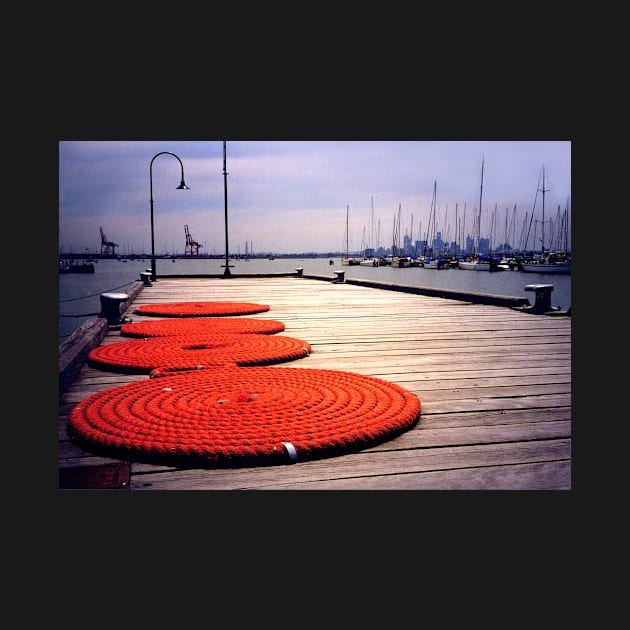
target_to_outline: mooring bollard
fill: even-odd
[[[336,273],[336,278],[332,281],[335,283],[344,283],[345,281],[345,271],[343,270],[334,270],[335,275]]]
[[[151,281],[151,274],[150,270],[145,272],[141,272],[140,274],[140,278],[142,281],[144,286],[152,286]]]
[[[524,291],[531,291],[535,292],[535,304],[527,309],[531,311],[531,312],[542,313],[552,310],[551,301],[551,293],[554,287],[550,284],[531,284],[524,287]]]
[[[302,267],[298,267],[294,269],[297,273],[297,277],[299,278],[303,277],[303,269]]]
[[[128,320],[121,319],[121,305],[128,300],[130,296],[125,293],[104,293],[100,295],[101,310],[99,317],[107,318],[109,325],[116,325],[124,323]]]

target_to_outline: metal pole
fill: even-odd
[[[151,230],[151,277],[152,281],[156,281],[156,260],[155,255],[154,232],[153,192],[152,191],[152,168],[154,160],[159,156],[165,154],[171,155],[179,161],[181,169],[181,182],[177,189],[189,189],[184,180],[184,170],[182,161],[177,155],[171,152],[165,151],[154,155],[150,163],[150,208]]]
[[[228,212],[227,181],[226,160],[226,141],[223,141],[223,164],[224,186],[224,205],[225,227],[225,266],[223,277],[231,277],[229,261],[228,231]]]
[[[153,159],[150,166],[150,206],[151,228],[151,277],[152,281],[156,281],[156,261],[155,256],[154,233],[154,219],[153,204],[152,181],[152,167]]]

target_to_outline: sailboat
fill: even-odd
[[[380,259],[374,255],[375,250],[374,245],[374,213],[373,196],[371,199],[371,208],[370,231],[370,240],[369,247],[362,248],[363,254],[363,258],[360,262],[360,265],[364,266],[375,267],[380,266]]]
[[[463,270],[484,271],[490,271],[490,258],[485,256],[480,256],[479,251],[480,229],[482,205],[483,179],[484,160],[482,157],[480,194],[479,209],[479,213],[475,220],[473,231],[474,235],[473,240],[473,249],[472,256],[467,260],[460,260],[458,263],[458,267]]]
[[[543,165],[542,172],[542,227],[541,250],[537,258],[528,261],[524,261],[519,264],[519,269],[523,272],[553,274],[571,274],[571,259],[566,247],[565,241],[565,251],[545,251],[545,170]],[[568,229],[566,222],[564,228]]]
[[[400,236],[401,214],[401,203],[399,205],[397,218],[394,214],[394,219],[392,239],[391,256],[391,267],[398,268],[405,268],[410,266],[410,257],[404,255],[403,249],[400,246]]]
[[[427,236],[426,241],[430,246],[431,255],[425,255],[423,261],[423,267],[429,269],[445,269],[449,268],[450,264],[446,257],[442,253],[434,251],[436,244],[436,224],[437,202],[437,181],[434,181],[434,186],[429,218],[429,227],[427,231]]]
[[[345,254],[340,263],[345,266],[355,265],[359,265],[362,259],[351,257],[349,255],[349,206],[348,204],[346,215],[345,240]]]

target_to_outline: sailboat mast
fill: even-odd
[[[396,239],[397,252],[400,257],[401,250],[400,245],[400,241],[401,219],[401,203],[399,203],[398,216],[397,226]]]
[[[346,258],[350,257],[349,256],[349,205],[347,205],[346,226]]]
[[[465,202],[464,205],[461,234],[461,239],[463,251],[467,251],[467,245],[465,240],[466,232],[465,234],[466,216],[467,202]]]
[[[392,235],[391,248],[392,264],[394,259],[394,258],[397,254],[396,253],[396,215],[394,212],[393,224]]]
[[[541,189],[542,195],[542,229],[541,252],[544,257],[545,247],[544,249],[545,239],[545,191],[546,193],[545,184],[545,169],[543,164],[542,171],[542,191]]]
[[[375,249],[374,234],[374,215],[373,196],[371,196],[371,211],[370,232],[371,230],[370,239],[370,246],[374,252]]]
[[[435,257],[436,253],[433,249],[436,243],[436,224],[437,202],[437,196],[436,189],[437,183],[434,179],[433,204],[433,210],[432,233],[431,245],[432,249],[432,256]]]
[[[569,199],[567,196],[566,207],[565,205],[564,216],[564,251],[567,252],[569,251]]]
[[[545,232],[545,175],[544,166],[543,164],[542,183],[542,229],[541,252],[544,257]]]
[[[450,233],[450,231],[448,225],[448,202],[445,207],[444,228],[446,231],[444,236],[443,243],[449,241]],[[443,247],[441,254],[445,254],[444,248]]]
[[[482,204],[483,182],[483,177],[485,157],[482,157],[481,178],[480,191],[479,212],[477,225],[477,229],[475,237],[476,242],[475,245],[475,249],[476,253],[480,253],[479,250],[480,240],[481,224]]]
[[[455,255],[457,255],[457,250],[459,249],[458,244],[459,246],[459,220],[457,214],[457,204],[455,204]]]

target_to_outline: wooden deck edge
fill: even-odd
[[[225,279],[250,278],[270,278],[293,277],[297,277],[299,272],[295,271],[296,272],[280,272],[258,273],[237,273],[231,272],[229,276],[225,276],[224,274],[203,274],[199,273],[191,274],[156,274],[157,282],[161,279]]]
[[[510,296],[506,296],[468,292],[464,292],[446,289],[417,286],[359,279],[345,278],[344,283],[386,290],[391,290],[410,293],[463,301],[481,304],[512,307],[519,306],[530,306],[529,298],[521,298]],[[318,275],[303,275],[304,278],[328,281],[332,283],[335,279],[331,277]]]
[[[106,317],[99,317],[95,319],[90,319],[85,322],[76,330],[59,346],[58,375],[58,388],[61,395],[72,383],[85,363],[90,351],[101,343],[108,331],[108,323]],[[121,304],[121,315],[125,312],[144,286],[142,282],[136,281],[127,292],[130,298]]]
[[[352,284],[385,290],[390,290],[457,300],[481,304],[510,307],[531,306],[530,301],[525,297],[504,296],[471,292],[464,292],[446,289],[417,286],[358,279],[347,278],[343,281],[347,284]],[[210,278],[219,279],[254,278],[277,278],[286,277],[311,279],[329,282],[336,282],[336,276],[329,276],[314,274],[300,274],[296,267],[296,272],[245,273],[231,273],[230,277],[222,274],[158,274],[157,280],[162,279]]]
[[[61,395],[72,383],[84,365],[90,351],[99,345],[107,333],[108,327],[106,318],[89,319],[76,330],[72,334],[59,348],[59,364],[58,387]]]

